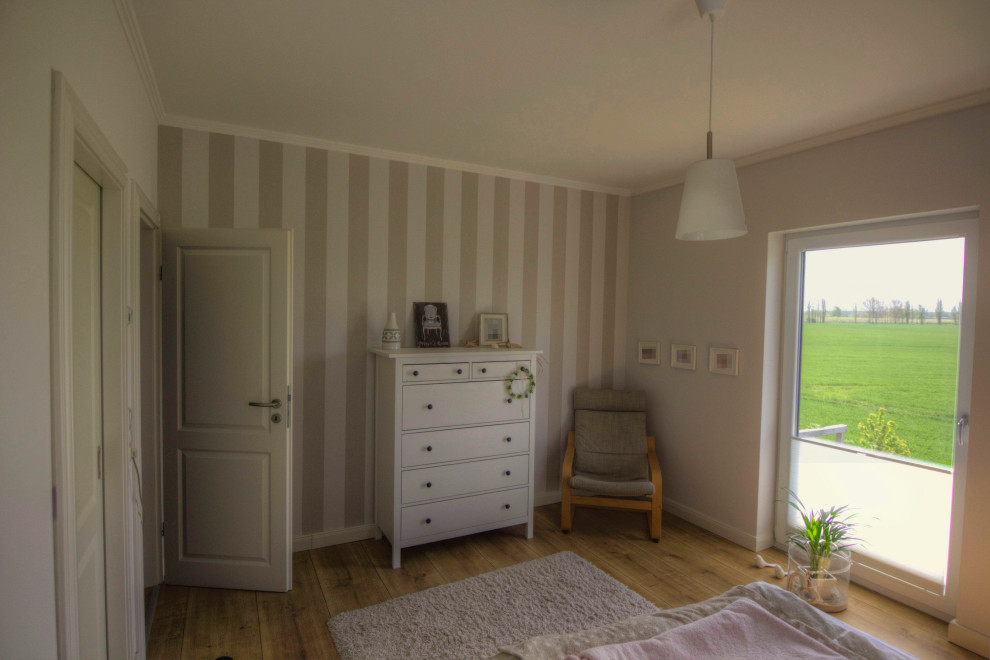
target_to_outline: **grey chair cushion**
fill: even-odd
[[[575,474],[569,482],[574,495],[596,495],[628,497],[650,496],[655,492],[652,482],[648,480],[621,480],[607,479],[585,474]]]
[[[646,397],[644,391],[630,391],[605,389],[575,388],[573,395],[573,409],[578,410],[589,410],[623,412],[646,412]]]
[[[625,481],[649,480],[649,465],[647,457],[646,430],[646,412],[621,412],[575,409],[575,448],[574,473],[590,475],[608,480]]]

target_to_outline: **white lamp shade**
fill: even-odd
[[[747,233],[740,191],[733,161],[725,159],[707,159],[693,163],[687,171],[675,237],[680,240],[714,240],[738,237]]]

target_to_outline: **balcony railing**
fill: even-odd
[[[810,429],[798,430],[798,437],[803,439],[820,437],[834,435],[835,439],[834,441],[840,444],[844,444],[844,437],[848,430],[848,426],[844,424],[838,424],[825,427]]]
[[[818,428],[798,430],[795,439],[806,442],[874,458],[879,460],[902,464],[946,474],[952,474],[952,467],[875,450],[855,445],[847,445],[844,441],[845,435],[848,431],[848,427],[845,423]],[[825,436],[835,436],[834,441],[819,439]]]

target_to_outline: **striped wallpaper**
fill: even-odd
[[[511,341],[542,351],[547,363],[537,382],[536,492],[538,500],[558,494],[562,451],[570,424],[570,394],[575,385],[622,387],[624,380],[629,198],[502,177],[207,132],[164,126],[159,128],[159,207],[164,227],[290,228],[294,230],[294,440],[293,529],[295,537],[370,524],[373,519],[373,361],[367,349],[377,347],[390,310],[397,312],[406,347],[413,332],[412,302],[426,300],[447,302],[452,341],[476,340],[478,312],[508,312]]]

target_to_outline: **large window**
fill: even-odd
[[[856,551],[859,578],[948,614],[953,609],[953,519],[961,515],[961,502],[952,500],[964,477],[965,414],[968,410],[972,315],[966,309],[966,276],[975,267],[975,227],[962,216],[790,237],[787,242],[787,279],[781,450],[782,486],[790,486],[809,507],[849,504],[858,510],[864,544]],[[797,520],[782,512],[778,516],[778,541]]]

